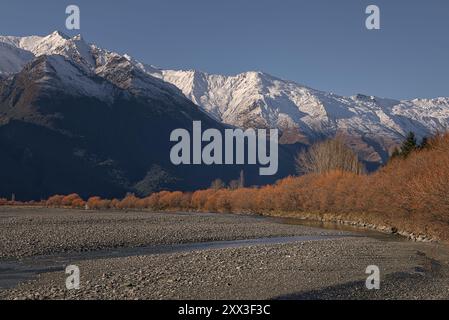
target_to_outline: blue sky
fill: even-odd
[[[44,0],[37,1],[23,0],[0,0],[0,35],[14,35],[47,34],[55,30],[60,30],[68,34],[75,34],[65,30],[65,9],[68,4],[78,4],[81,10],[81,32],[87,41],[96,43],[103,47],[123,53],[127,53],[145,62],[166,68],[196,69],[211,73],[233,74],[251,70],[259,70],[318,89],[348,95],[359,93],[395,98],[403,98],[449,96],[449,1],[445,0],[337,0],[228,0],[224,1],[202,0],[113,0],[78,1]],[[381,12],[381,31],[368,31],[365,27],[365,8],[371,4],[379,5]]]

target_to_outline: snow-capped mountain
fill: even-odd
[[[32,55],[28,57],[28,61],[32,60],[34,57],[38,57],[44,55],[60,55],[68,58],[84,66],[87,64],[92,66],[94,65],[94,61],[90,52],[90,47],[82,40],[81,36],[70,38],[62,33],[55,31],[55,32],[45,37],[34,36],[24,37],[0,36],[0,42],[5,44],[27,52]],[[19,72],[24,65],[14,64],[11,73]]]
[[[165,95],[171,98],[178,96],[184,97],[178,88],[160,79],[148,75],[140,64],[127,56],[108,51],[86,43],[80,34],[71,38],[60,32],[56,31],[45,37],[34,36],[22,37],[0,36],[0,44],[9,50],[0,50],[0,72],[5,75],[18,73],[28,63],[39,57],[45,56],[53,58],[47,62],[46,72],[61,75],[61,86],[66,80],[68,87],[73,86],[90,95],[96,92],[101,99],[111,93],[98,86],[98,81],[93,80],[97,76],[106,79],[120,88],[138,94],[153,96],[158,95]],[[89,81],[80,76],[83,72],[93,77]]]
[[[409,131],[413,131],[420,137],[449,129],[449,98],[421,99],[400,101],[358,94],[350,97],[346,97],[320,91],[289,81],[283,80],[261,72],[247,72],[233,76],[213,75],[197,71],[159,70],[148,72],[179,87],[187,97],[207,111],[217,119],[225,123],[241,127],[263,127],[278,128],[284,132],[290,142],[312,140],[317,137],[339,134],[347,136],[349,142],[359,149],[365,144],[365,153],[364,158],[379,161],[379,157],[385,159],[392,146],[399,143]]]
[[[56,32],[46,37],[30,37],[26,38],[0,37],[1,50],[0,101],[0,175],[0,198],[15,193],[17,198],[26,200],[47,198],[51,195],[76,192],[84,196],[122,197],[129,191],[143,196],[158,190],[194,190],[209,187],[212,181],[218,178],[227,181],[238,178],[241,170],[245,170],[245,179],[251,184],[264,184],[271,183],[293,172],[294,153],[280,147],[279,157],[284,164],[275,177],[259,177],[259,166],[174,166],[170,159],[171,146],[170,135],[176,129],[183,128],[191,131],[193,121],[201,121],[203,128],[214,128],[222,131],[227,127],[214,119],[186,97],[177,87],[147,73],[148,67],[124,56],[86,44],[81,37],[70,38]]]
[[[71,62],[72,68],[56,58],[52,59],[50,64],[55,68],[62,68],[55,73],[63,75],[62,84],[65,80],[77,87],[77,91],[106,98],[111,96],[110,92],[97,85],[93,76],[88,83],[78,79],[77,74],[81,70],[108,81],[117,87],[133,94],[150,97],[163,96],[167,99],[179,99],[188,98],[215,119],[227,124],[244,128],[279,128],[283,135],[281,140],[285,143],[303,142],[310,143],[317,139],[338,134],[345,136],[348,143],[367,161],[380,162],[386,159],[393,146],[397,145],[410,130],[421,137],[449,128],[449,98],[421,99],[400,101],[358,94],[350,97],[346,97],[313,89],[291,81],[283,80],[261,72],[248,72],[233,76],[213,75],[197,71],[167,70],[157,68],[140,62],[127,55],[122,55],[86,43],[81,36],[70,38],[59,32],[55,32],[45,37],[0,37],[0,76],[4,77],[19,72],[27,63],[40,56],[61,56]]]

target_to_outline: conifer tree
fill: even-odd
[[[416,150],[418,146],[416,137],[414,133],[412,132],[410,132],[407,136],[406,140],[403,143],[401,149],[400,154],[403,158],[407,158],[412,152]]]

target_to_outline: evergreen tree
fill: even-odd
[[[423,138],[422,143],[418,145],[417,140],[415,134],[411,131],[407,136],[400,149],[396,148],[394,150],[390,158],[390,160],[391,160],[398,157],[407,158],[413,151],[427,147],[428,143],[428,142],[427,138]]]
[[[410,132],[407,136],[406,140],[403,143],[401,148],[400,155],[405,158],[406,158],[414,151],[418,148],[417,140],[415,134],[412,132]]]

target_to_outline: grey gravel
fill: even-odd
[[[170,244],[258,238],[263,237],[291,236],[327,234],[336,234],[332,231],[274,223],[262,218],[224,214],[201,214],[181,213],[175,214],[142,212],[66,210],[62,209],[32,208],[14,208],[0,207],[0,258],[17,258],[68,252],[79,252],[126,247],[136,247],[157,244]]]
[[[357,237],[268,245],[140,256],[74,261],[81,271],[81,290],[65,290],[65,272],[42,273],[36,280],[26,282],[13,289],[0,291],[0,298],[5,299],[166,299],[414,299],[449,299],[449,257],[447,248],[443,245],[392,240],[385,241],[368,237]],[[165,231],[171,241],[194,241],[198,239],[219,239],[274,235],[303,235],[309,233],[335,234],[340,232],[297,226],[282,225],[249,217],[210,215],[178,215],[135,213],[123,214],[109,213],[102,219],[101,214],[94,213],[90,218],[80,217],[78,213],[65,212],[64,216],[69,220],[75,217],[84,228],[89,229],[85,224],[96,221],[90,228],[102,231],[109,224],[120,226],[119,222],[139,228],[130,222],[136,219],[148,233],[143,239],[147,243]],[[381,290],[368,291],[365,286],[366,275],[365,271],[368,265],[378,265],[381,271]],[[57,242],[53,246],[39,237],[46,250],[58,250]],[[80,242],[97,238],[90,234],[76,239]],[[56,224],[71,225],[61,216]],[[125,237],[124,246],[132,242],[133,237]],[[146,218],[161,225],[151,227],[151,222],[145,223]],[[36,219],[45,219],[47,215],[38,214]],[[202,232],[200,225],[207,228],[208,232]],[[202,233],[198,237],[188,232]],[[215,233],[206,237],[212,229]],[[110,234],[121,235],[125,231]],[[52,225],[48,220],[43,225]],[[19,219],[12,214],[11,219]],[[105,245],[112,244],[105,240]],[[58,225],[54,230],[62,228]]]

